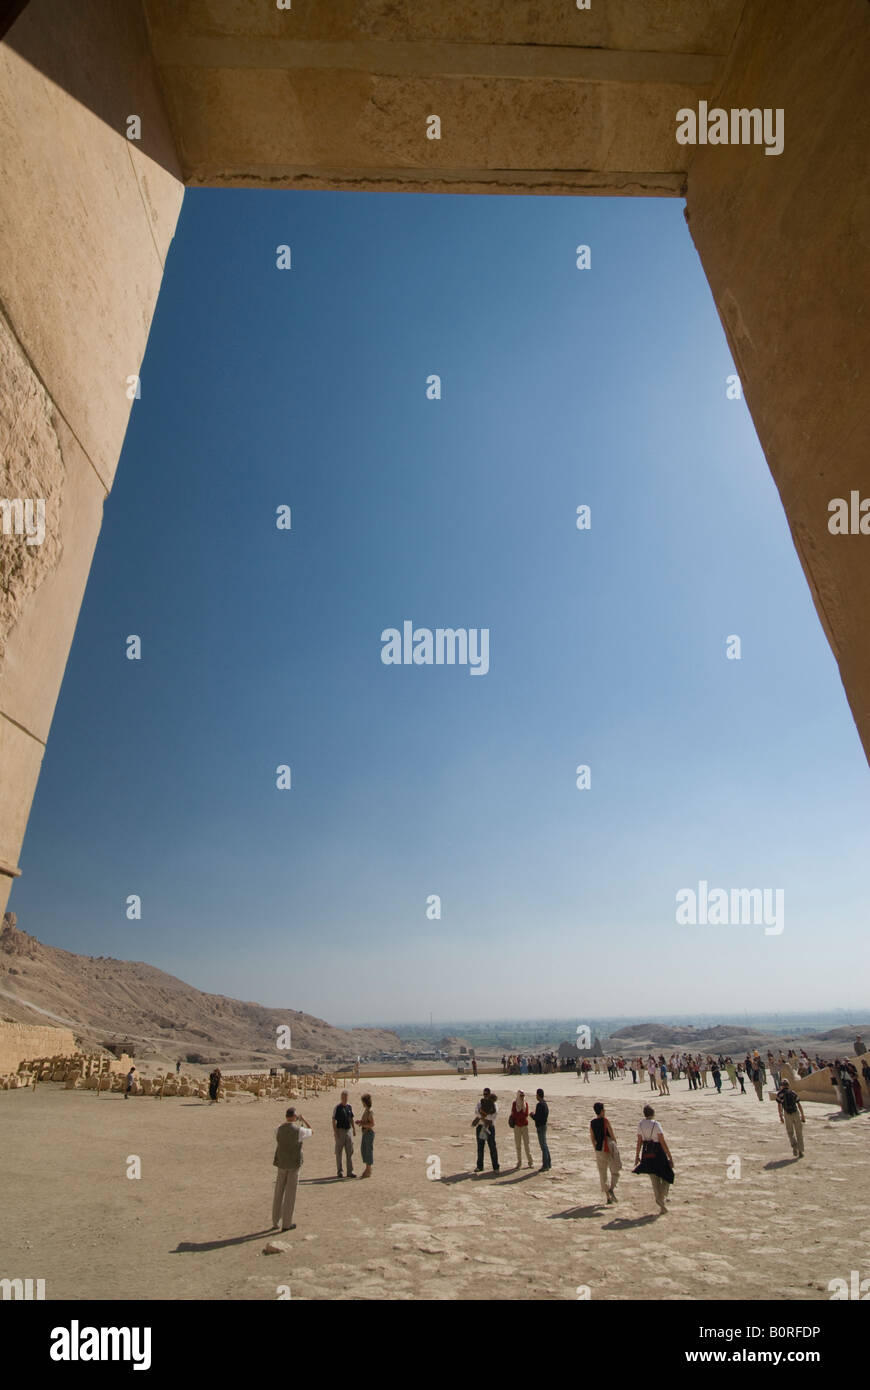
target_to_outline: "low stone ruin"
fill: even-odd
[[[52,1082],[64,1085],[67,1090],[126,1092],[126,1075],[133,1062],[125,1053],[118,1059],[102,1054],[77,1053],[72,1056],[59,1056],[22,1061],[15,1073],[0,1074],[0,1090],[17,1089]],[[219,1101],[251,1094],[255,1099],[288,1099],[305,1098],[349,1084],[349,1079],[332,1074],[316,1075],[246,1073],[223,1077],[218,1096]],[[172,1072],[152,1077],[136,1075],[129,1094],[133,1096],[146,1095],[158,1098],[181,1097],[209,1098],[209,1083],[207,1078]]]

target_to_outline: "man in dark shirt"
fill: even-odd
[[[548,1105],[544,1098],[544,1089],[538,1088],[536,1093],[537,1103],[532,1116],[536,1129],[537,1138],[541,1149],[542,1159],[541,1171],[548,1171],[551,1167],[551,1158],[547,1142],[547,1130],[549,1111]]]
[[[799,1097],[784,1079],[776,1094],[780,1122],[784,1123],[795,1157],[800,1158],[804,1156],[803,1126],[806,1120]]]
[[[352,1133],[355,1137],[356,1128],[352,1109],[348,1103],[348,1091],[342,1091],[339,1105],[334,1110],[332,1120],[335,1143],[335,1152],[337,1167],[337,1177],[343,1180],[342,1163],[342,1156],[346,1154],[347,1176],[354,1179],[357,1175],[353,1171],[352,1157],[353,1153],[353,1142]]]

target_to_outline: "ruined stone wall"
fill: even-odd
[[[72,1031],[67,1028],[0,1022],[0,1073],[15,1072],[21,1062],[37,1057],[56,1056],[72,1056],[77,1050]]]

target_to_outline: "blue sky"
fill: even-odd
[[[855,1008],[865,1004],[868,768],[746,405],[725,397],[731,357],[678,201],[188,190],[170,255],[114,490],[110,496],[10,903],[25,930],[67,950],[149,961],[205,989],[316,1013],[334,1022],[442,1018]],[[461,666],[384,666],[380,632],[408,618],[418,627],[489,628],[490,672],[478,678]],[[784,889],[785,929],[774,937],[758,926],[676,926],[675,894],[704,880],[712,886]],[[143,660],[126,660],[127,635],[142,636]],[[126,897],[142,895],[142,921],[126,920]],[[592,529],[576,530],[576,507],[592,506]],[[426,918],[427,895],[442,896],[441,921]],[[728,635],[741,636],[742,660],[725,659]],[[591,270],[576,269],[575,247],[591,246]],[[292,767],[292,789],[276,789],[278,765]],[[441,375],[442,399],[426,399],[429,374]],[[275,267],[280,244],[291,245],[292,270]],[[591,766],[590,790],[574,785],[579,763]],[[275,527],[280,505],[292,507],[292,530]]]

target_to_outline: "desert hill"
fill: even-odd
[[[305,1013],[288,1009],[275,1009],[202,991],[146,963],[80,955],[43,944],[18,928],[14,914],[6,913],[0,933],[0,1018],[19,1023],[66,1024],[87,1046],[128,1042],[137,1057],[183,1057],[196,1052],[207,1062],[279,1064],[290,1062],[311,1065],[318,1056],[325,1065],[402,1049],[397,1034],[381,1029],[340,1029]],[[277,1025],[291,1025],[291,1051],[277,1049]]]
[[[740,1027],[736,1025],[716,1025],[703,1030],[687,1025],[683,1027],[647,1023],[624,1027],[618,1037],[624,1040],[653,1041],[663,1046],[686,1046],[690,1047],[700,1041],[709,1041],[732,1040],[738,1036],[754,1046],[758,1040],[764,1040],[766,1035],[759,1031]]]
[[[789,1047],[803,1048],[812,1053],[818,1052],[825,1057],[840,1054],[851,1055],[853,1039],[857,1033],[870,1034],[869,1026],[842,1026],[824,1031],[788,1035],[764,1033],[737,1023],[713,1025],[703,1028],[664,1025],[660,1023],[649,1022],[624,1027],[604,1040],[605,1053],[657,1050],[687,1050],[694,1053],[726,1053],[737,1057],[751,1048],[763,1053]]]

